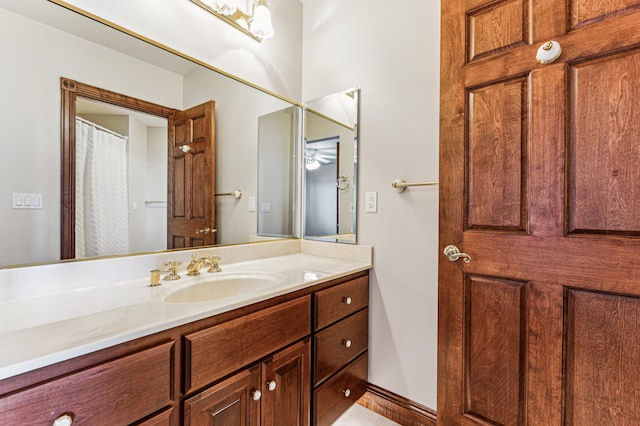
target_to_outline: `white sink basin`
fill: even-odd
[[[256,292],[283,282],[284,277],[278,274],[244,273],[235,274],[215,277],[203,282],[199,282],[168,294],[164,299],[165,302],[172,303],[193,303],[223,299],[232,297],[252,292]]]

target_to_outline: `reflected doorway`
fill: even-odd
[[[305,205],[305,236],[332,236],[339,233],[340,226],[339,219],[339,192],[337,184],[339,168],[339,136],[306,142],[305,153]]]

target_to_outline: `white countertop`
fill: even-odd
[[[162,281],[162,286],[150,287],[148,277],[120,282],[73,289],[57,293],[0,301],[0,380],[148,335],[327,281],[371,268],[371,256],[345,256],[348,260],[322,256],[322,246],[308,245],[312,249],[298,253],[221,265],[223,272],[209,273],[203,268],[199,277],[187,277],[183,266],[180,270],[181,279],[176,281]],[[168,294],[195,284],[234,276],[241,273],[267,274],[271,279],[268,286],[246,293],[215,300],[190,303],[168,303],[163,300]]]

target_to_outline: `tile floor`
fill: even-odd
[[[397,425],[399,424],[386,418],[358,404],[355,404],[333,423],[332,426],[390,426]]]

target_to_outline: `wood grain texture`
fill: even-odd
[[[368,348],[368,309],[363,309],[355,314],[319,332],[314,337],[315,345],[314,360],[315,371],[314,378],[314,385],[318,384],[349,362]],[[346,340],[349,340],[350,347],[346,346]]]
[[[215,178],[215,102],[211,101],[173,114],[168,121],[169,134],[168,175],[168,203],[167,207],[168,221],[167,243],[169,248],[178,248],[174,245],[179,243],[181,248],[215,244],[215,233],[204,234],[196,231],[215,227],[215,202],[214,198]]]
[[[526,420],[527,425],[534,425],[545,426],[562,424],[563,341],[563,325],[562,321],[564,304],[564,294],[563,287],[547,283],[532,282],[528,284],[526,306],[527,323],[526,382],[527,389],[526,396],[527,405]]]
[[[512,0],[506,1],[492,2],[490,5],[468,12],[468,35],[469,43],[467,48],[469,53],[469,61],[498,51],[502,51],[526,43],[528,30],[527,8],[523,0]]]
[[[315,298],[315,304],[316,308],[315,317],[315,325],[314,329],[318,330],[351,314],[367,306],[369,302],[369,284],[368,277],[363,277],[338,286],[316,293]],[[350,303],[347,302],[350,298]]]
[[[357,402],[361,405],[391,420],[404,426],[435,426],[437,423],[437,416],[435,411],[421,404],[415,402],[382,388],[369,383],[366,392]]]
[[[260,365],[255,365],[188,399],[184,403],[184,426],[234,425],[255,426],[260,425],[260,401],[254,401],[252,396],[255,391],[260,389]]]
[[[262,365],[262,384],[263,394],[261,420],[263,425],[281,425],[306,426],[310,424],[311,375],[311,355],[310,350],[311,346],[309,338],[275,354]],[[275,389],[271,390],[268,385],[275,381]]]
[[[317,426],[325,426],[329,425],[334,421],[363,395],[367,388],[368,364],[368,358],[366,352],[350,364],[319,387],[314,392],[313,424]],[[344,392],[349,389],[349,394]]]
[[[640,336],[637,331],[637,326],[640,321],[640,298],[615,294],[595,293],[570,288],[567,292],[566,309],[567,313],[566,328],[567,337],[566,350],[566,424],[631,425],[640,423],[640,392],[637,385],[640,380]]]
[[[441,46],[440,93],[439,196],[439,251],[449,244],[456,244],[459,248],[463,238],[463,226],[465,222],[465,116],[466,90],[464,84],[465,79],[466,47],[466,14],[464,2],[453,0],[441,0]],[[438,421],[444,424],[458,424],[463,410],[462,328],[463,306],[461,302],[463,295],[463,277],[462,268],[439,255],[438,274],[438,330],[437,395]]]
[[[636,49],[620,55],[608,56],[578,64],[571,68],[570,91],[569,188],[569,232],[618,234],[625,235],[640,235],[640,189],[637,183],[640,179],[640,146],[637,141],[640,136],[640,106],[637,101],[640,96],[640,84],[635,76],[640,75],[640,50]]]
[[[77,424],[130,424],[173,403],[171,387],[172,380],[171,361],[173,341],[87,369],[0,399],[0,425],[31,424],[52,424],[55,419],[64,414],[70,414]]]
[[[517,79],[512,81],[497,83],[470,91],[468,111],[469,121],[468,150],[468,191],[467,226],[471,229],[491,229],[526,232],[527,228],[527,183],[526,178],[528,159],[528,112],[526,108],[529,104],[528,85],[527,79]]]
[[[525,284],[521,282],[509,281],[502,279],[491,279],[484,277],[468,277],[467,282],[465,300],[465,387],[465,414],[499,424],[522,424],[524,417],[524,392],[525,310]]]
[[[229,374],[238,369],[310,334],[310,297],[307,296],[243,317],[185,336],[185,351],[184,392],[189,393]]]
[[[640,9],[640,3],[636,0],[569,0],[571,28],[578,28],[589,24],[625,14]]]

